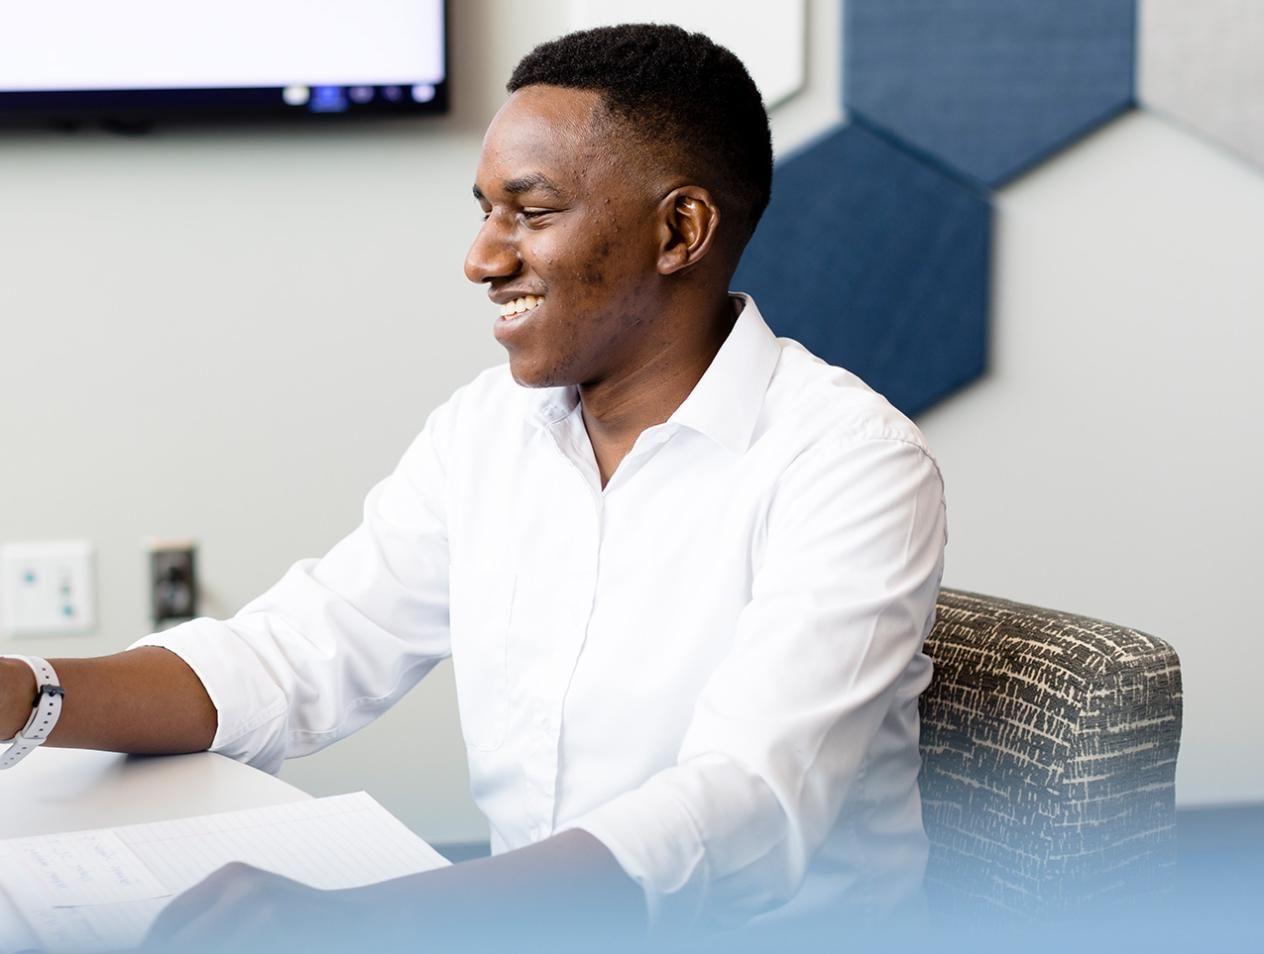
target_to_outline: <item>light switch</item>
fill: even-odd
[[[95,624],[95,610],[92,545],[85,540],[0,544],[0,631],[8,635],[56,635],[91,630]]]

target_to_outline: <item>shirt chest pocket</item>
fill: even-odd
[[[472,750],[489,751],[501,747],[506,739],[509,707],[508,667],[508,638],[516,576],[509,570],[452,565],[450,575],[450,625],[452,658],[462,732],[467,746]]]

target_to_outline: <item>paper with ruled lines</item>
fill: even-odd
[[[363,792],[256,809],[112,829],[0,841],[0,888],[25,924],[4,924],[6,907],[0,898],[0,951],[28,948],[31,934],[45,950],[100,951],[137,946],[165,905],[173,898],[229,862],[243,862],[321,889],[358,887],[446,865],[447,861],[367,795]]]

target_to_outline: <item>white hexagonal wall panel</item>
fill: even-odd
[[[1139,5],[1138,50],[1138,98],[1143,106],[1225,146],[1260,166],[1264,166],[1264,3],[1254,0],[1144,0]]]
[[[612,0],[572,0],[572,26],[576,30],[628,22],[670,23],[695,32],[702,32],[737,55],[746,65],[770,109],[797,93],[804,84],[805,56],[805,0],[782,0],[775,4],[737,4],[727,0],[691,0],[687,3],[664,0],[639,0],[634,4]]]

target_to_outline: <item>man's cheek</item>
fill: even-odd
[[[594,287],[604,285],[606,281],[607,267],[612,255],[612,244],[606,240],[601,240],[593,249],[591,253],[582,262],[576,276],[579,282],[585,286]]]

